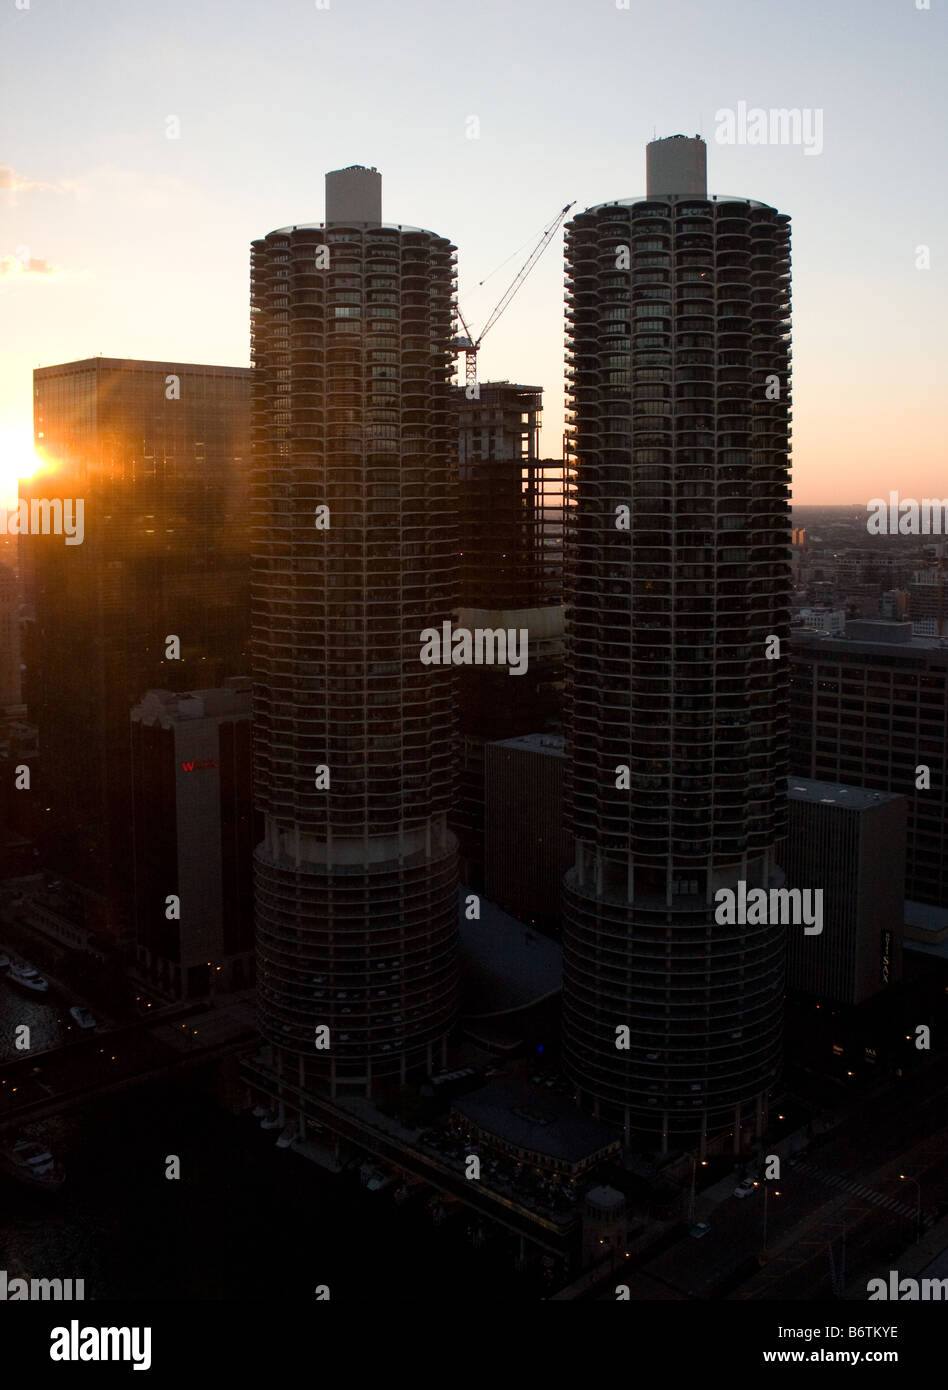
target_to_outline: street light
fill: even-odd
[[[766,1179],[763,1181],[764,1197],[763,1228],[763,1244],[761,1260],[765,1261],[767,1257],[768,1204],[769,1188]],[[780,1193],[779,1190],[775,1190],[775,1197],[779,1197]]]
[[[917,1179],[905,1174],[900,1174],[899,1177],[901,1181],[908,1181],[915,1184],[917,1191],[916,1220],[916,1241],[920,1241],[922,1230],[922,1200],[920,1184]]]
[[[692,1156],[691,1167],[691,1173],[690,1196],[688,1222],[690,1227],[694,1222],[695,1214],[696,1190],[696,1169],[698,1162],[696,1154]],[[707,1166],[708,1162],[706,1159],[701,1159],[701,1166]]]

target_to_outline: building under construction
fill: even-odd
[[[459,796],[452,827],[458,836],[464,881],[481,887],[483,879],[485,743],[558,727],[562,671],[562,597],[563,462],[539,459],[539,432],[542,402],[542,388],[501,381],[455,391],[459,429],[460,627],[528,630],[528,670],[514,679],[506,666],[466,666],[459,671],[461,770]]]
[[[461,521],[461,606],[489,609],[519,609],[545,606],[560,600],[562,589],[562,533],[563,461],[539,459],[539,435],[543,388],[504,382],[479,383],[474,400],[460,387],[457,392],[459,419],[459,505]]]

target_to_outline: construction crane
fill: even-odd
[[[490,315],[479,336],[475,339],[458,306],[457,314],[465,335],[456,339],[452,345],[455,351],[464,351],[466,360],[465,376],[467,388],[477,387],[477,354],[483,339],[508,306],[517,292],[552,240],[553,236],[574,204],[570,201],[557,215],[544,231],[525,262]]]

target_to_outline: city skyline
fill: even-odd
[[[636,153],[653,134],[701,133],[709,144],[709,190],[795,208],[794,497],[798,504],[860,503],[898,486],[907,496],[940,495],[939,332],[944,306],[937,231],[945,215],[938,132],[945,99],[932,83],[944,14],[904,7],[857,26],[857,5],[803,5],[798,23],[779,25],[777,6],[744,3],[728,28],[698,4],[609,6],[577,23],[572,5],[532,4],[505,18],[503,51],[492,36],[503,11],[490,2],[473,16],[438,14],[438,39],[425,34],[426,4],[395,13],[370,5],[365,26],[348,10],[299,2],[261,31],[257,6],[232,4],[225,27],[185,6],[127,5],[121,22],[104,2],[75,15],[9,8],[0,17],[1,110],[10,138],[0,157],[0,287],[8,330],[0,357],[0,490],[32,465],[30,374],[33,366],[96,356],[250,365],[243,310],[247,245],[259,227],[318,218],[322,170],[359,163],[377,166],[388,180],[390,216],[448,228],[459,249],[459,303],[475,333],[483,325],[544,224],[570,198],[581,211],[608,196],[638,197],[644,192]],[[562,254],[559,234],[481,350],[483,379],[537,382],[546,393],[541,455],[558,458],[562,431]],[[263,89],[293,90],[289,136],[275,144],[265,122],[246,115],[229,86],[209,105],[199,70],[215,56],[239,73],[254,56],[266,70]],[[754,138],[753,110],[802,113],[784,144],[725,143]],[[129,22],[142,39],[133,72],[112,61]],[[514,64],[519,85],[503,81],[497,67],[528,42],[536,65]],[[874,89],[880,73],[898,87],[898,123]],[[308,66],[315,54],[328,60],[326,81],[309,97]],[[86,126],[63,125],[68,101],[89,113]],[[397,71],[384,62],[391,43],[409,41]],[[631,115],[625,93],[630,62],[640,71]],[[354,81],[356,98],[339,122],[334,104]],[[661,79],[663,52],[675,54],[675,83]],[[443,70],[430,57],[444,43],[456,56]],[[109,92],[108,114],[96,114],[93,93]],[[693,41],[678,51],[682,24]]]
[[[938,48],[948,23],[939,0],[799,0],[520,0],[445,7],[440,0],[189,1],[9,0],[0,16],[0,553],[0,1301],[110,1304],[109,1328],[31,1319],[20,1360],[124,1360],[195,1371],[207,1346],[218,1377],[260,1342],[311,1363],[313,1302],[430,1313],[554,1301],[650,1303],[645,1349],[673,1370],[791,1360],[921,1363],[920,1326],[868,1301],[948,1301],[948,496],[941,437],[945,90]]]

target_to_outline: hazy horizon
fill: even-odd
[[[0,479],[6,484],[31,468],[31,369],[95,355],[249,366],[248,246],[274,227],[323,219],[323,173],[355,162],[378,166],[383,176],[383,219],[430,227],[458,244],[461,311],[476,333],[558,208],[643,195],[645,143],[655,135],[702,132],[708,143],[709,189],[770,203],[792,217],[795,497],[803,505],[887,494],[938,495],[944,464],[938,434],[944,294],[938,231],[946,219],[942,163],[946,105],[937,50],[945,35],[945,8],[919,12],[911,3],[869,13],[855,0],[832,7],[805,0],[791,14],[773,0],[734,0],[726,19],[696,0],[610,0],[591,10],[560,0],[448,10],[429,0],[398,6],[290,0],[277,12],[243,0],[210,11],[172,0],[157,9],[138,0],[90,0],[79,9],[6,6],[0,14],[0,108],[7,139],[0,153],[0,290],[5,328],[0,353]],[[563,241],[559,234],[480,350],[480,377],[535,383],[544,387],[543,456],[560,457],[563,422]],[[722,144],[722,111],[737,111],[798,110],[820,127],[820,144]]]

